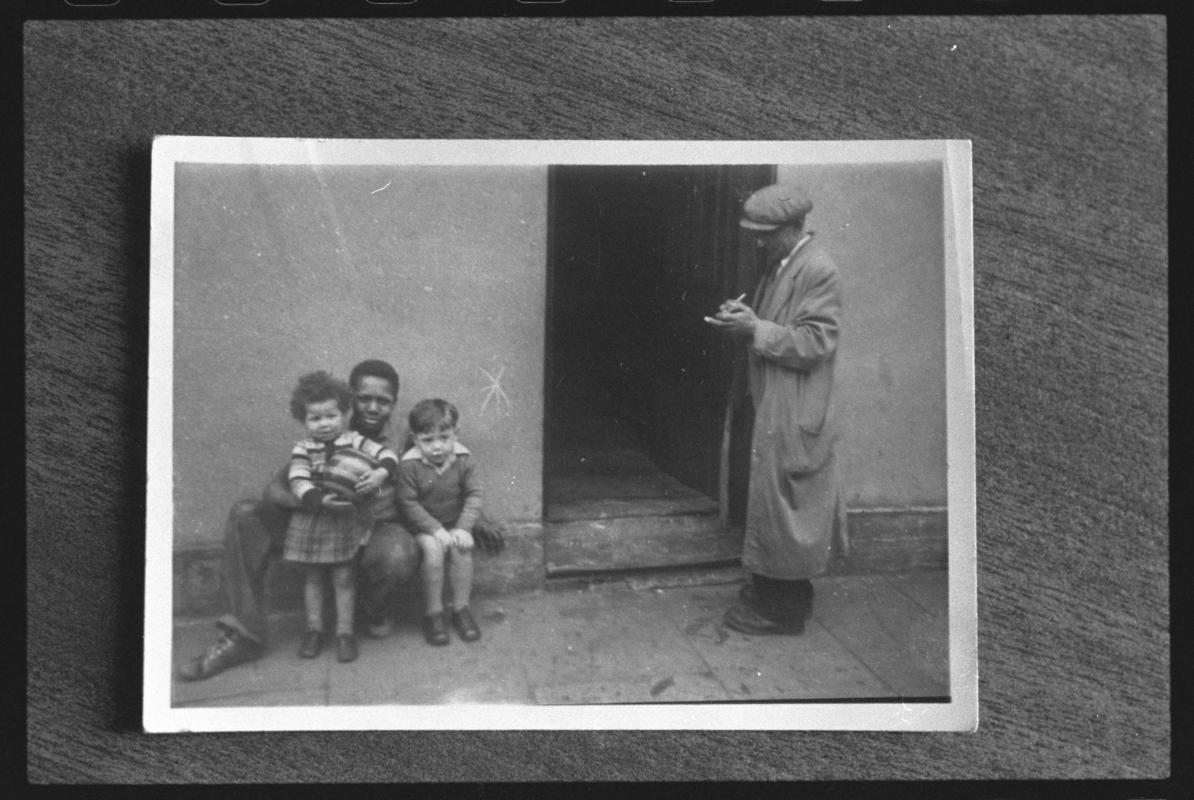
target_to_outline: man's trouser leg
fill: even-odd
[[[756,574],[753,577],[760,613],[773,620],[788,624],[802,623],[811,615],[813,599],[813,589],[811,581],[806,579],[794,580],[779,580]]]
[[[264,607],[265,581],[271,561],[281,552],[289,520],[289,512],[260,501],[238,501],[230,510],[226,523],[224,543],[224,580],[231,613],[220,618],[218,624],[235,630],[262,645],[266,643],[268,625]]]
[[[395,595],[398,585],[407,582],[417,575],[420,555],[415,539],[398,522],[384,521],[375,524],[368,542],[362,551],[358,575],[358,615],[366,624],[375,625],[386,622],[392,614]]]

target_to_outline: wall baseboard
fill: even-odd
[[[831,559],[828,572],[833,575],[913,572],[922,570],[945,569],[948,563],[948,516],[945,507],[907,509],[852,509],[847,512],[849,553],[838,553]]]
[[[480,595],[498,595],[538,588],[544,584],[543,526],[539,523],[507,523],[506,548],[497,558],[479,554],[475,560],[474,592]],[[175,551],[173,562],[174,586],[174,612],[176,617],[215,617],[228,611],[223,584],[223,550],[221,546],[182,548]],[[270,612],[301,608],[303,575],[300,566],[276,559],[269,569],[266,581],[267,602]]]
[[[919,508],[915,509],[858,509],[848,511],[850,553],[834,555],[827,572],[832,575],[909,572],[946,568],[949,539],[946,508]],[[512,523],[508,525],[506,549],[498,557],[478,556],[473,589],[479,596],[492,596],[542,588],[546,581],[542,523]],[[174,610],[176,617],[214,617],[228,610],[223,587],[221,547],[181,548],[174,553]],[[279,561],[270,569],[267,581],[268,604],[273,612],[301,608],[302,573],[297,566]]]

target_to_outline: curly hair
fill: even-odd
[[[393,366],[387,362],[379,359],[369,359],[356,364],[351,370],[348,382],[354,390],[358,389],[360,380],[364,377],[376,377],[388,381],[391,385],[393,395],[397,397],[399,390],[399,377]]]
[[[302,375],[293,391],[290,402],[290,409],[294,418],[302,423],[306,418],[308,405],[334,399],[342,412],[347,412],[351,406],[353,394],[348,384],[325,371],[321,370]]]
[[[460,415],[455,405],[443,399],[436,398],[421,400],[410,410],[408,419],[411,435],[433,432],[445,427],[456,427]]]

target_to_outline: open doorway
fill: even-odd
[[[739,498],[746,492],[743,477],[729,481],[726,406],[735,360],[734,347],[702,321],[724,299],[747,291],[753,280],[753,257],[741,250],[736,222],[742,198],[774,176],[772,167],[678,166],[602,166],[553,166],[550,176],[545,449],[545,534],[548,574],[727,562],[740,556]]]

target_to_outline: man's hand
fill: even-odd
[[[324,508],[337,511],[354,508],[352,503],[333,493],[329,493],[322,496],[320,503]]]
[[[704,317],[706,322],[716,328],[738,336],[748,336],[753,334],[759,318],[750,307],[738,300],[726,300],[720,307],[715,317]]]
[[[457,549],[463,551],[468,551],[472,550],[474,543],[472,534],[467,530],[460,528],[456,528],[449,532],[452,539],[452,545]]]
[[[381,467],[370,470],[355,486],[355,490],[358,495],[366,496],[374,494],[383,485],[389,474],[387,470]]]
[[[473,537],[476,547],[483,552],[492,555],[498,553],[505,547],[504,534],[504,524],[492,522],[483,516],[475,523],[473,531]]]
[[[284,509],[292,510],[299,507],[299,500],[290,490],[288,478],[289,468],[289,461],[274,476],[263,491],[263,499],[267,504]]]

